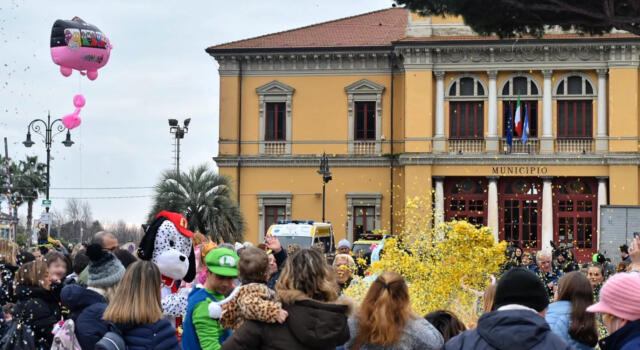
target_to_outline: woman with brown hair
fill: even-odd
[[[16,263],[17,250],[16,246],[12,244],[4,238],[0,238],[0,306],[1,306],[14,301],[14,290],[13,286],[14,282],[14,276],[17,269],[17,261]]]
[[[586,311],[587,307],[593,303],[591,284],[585,275],[578,271],[573,271],[563,276],[559,281],[557,295],[554,302],[549,305],[546,314],[546,320],[553,332],[567,341],[578,350],[583,350],[592,349],[598,343],[598,336],[595,315]]]
[[[349,332],[347,324],[347,316],[352,302],[346,298],[338,298],[338,288],[333,270],[327,263],[322,253],[314,249],[301,249],[292,256],[288,258],[276,285],[277,296],[288,316],[284,323],[265,323],[252,320],[248,320],[222,344],[222,350],[248,349],[259,349],[304,350],[308,349],[325,350],[333,350],[338,346],[344,344],[349,338]]]
[[[51,282],[50,281],[46,262],[42,261],[34,261],[21,266],[18,270],[15,277],[16,285],[15,290],[16,304],[14,310],[14,316],[18,323],[29,326],[33,334],[36,349],[50,349],[53,338],[52,330],[55,324],[62,319],[58,301],[50,289]]]
[[[411,309],[408,287],[403,277],[394,272],[385,271],[374,281],[364,299],[356,316],[349,319],[350,339],[345,345],[345,349],[361,350],[374,349],[440,349],[444,344],[443,338],[439,331],[426,320],[414,313]]]
[[[160,271],[156,265],[149,261],[138,261],[129,266],[104,312],[103,320],[114,323],[121,332],[128,350],[154,349],[159,350],[179,349],[180,347],[174,329],[169,321],[163,318],[161,300],[161,289],[162,283]]]

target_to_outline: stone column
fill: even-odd
[[[444,81],[445,71],[434,71],[433,73],[436,78],[436,107],[435,124],[434,147],[435,152],[445,152],[445,144],[446,140],[444,131],[445,129],[444,124],[445,126],[444,99]]]
[[[498,177],[496,176],[488,176],[488,192],[487,215],[487,225],[492,231],[495,242],[499,242],[499,227],[498,218],[499,214],[498,212],[499,208],[498,197],[498,191],[497,187]]]
[[[553,70],[542,70],[543,78],[543,99],[542,130],[542,134],[540,138],[540,152],[545,153],[552,153],[554,150],[553,125],[552,110],[552,80]]]
[[[495,70],[491,70],[487,72],[489,80],[488,93],[488,131],[486,139],[486,152],[499,152],[498,124],[497,91],[497,78],[498,72]]]
[[[542,244],[541,246],[543,250],[551,250],[550,240],[553,240],[553,209],[552,182],[552,177],[542,177],[543,182],[542,197],[542,227],[541,238]]]
[[[443,185],[444,181],[444,177],[440,176],[432,177],[435,184],[434,189],[435,187],[435,205],[434,222],[436,226],[444,221],[444,190]]]
[[[604,152],[608,151],[608,144],[607,123],[608,119],[607,114],[607,69],[597,69],[598,79],[598,95],[597,99],[598,103],[597,116],[596,150],[599,152]]]
[[[608,201],[607,192],[607,183],[608,177],[598,177],[598,178],[597,209],[597,249],[600,250],[600,242],[601,240],[600,231],[601,223],[600,225],[601,215],[601,206],[607,205]]]

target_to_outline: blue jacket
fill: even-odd
[[[103,296],[96,292],[85,288],[77,284],[72,284],[64,287],[61,293],[61,302],[70,310],[70,318],[74,320],[75,324],[75,333],[79,343],[83,349],[93,349],[95,345],[103,336],[107,331],[107,323],[101,319],[107,306],[107,301]]]
[[[175,329],[167,319],[162,319],[157,322],[152,324],[136,325],[117,325],[121,331],[128,350],[169,350],[182,349],[177,338]]]
[[[553,333],[543,317],[538,314],[528,310],[507,310],[490,312],[481,316],[476,329],[468,330],[449,340],[445,345],[445,350],[451,350],[455,349],[466,350],[476,349],[481,350],[510,350],[514,349],[525,350],[568,350],[573,349],[568,343]]]
[[[219,301],[215,296],[210,293],[204,288],[196,288],[189,293],[187,311],[184,319],[183,328],[182,341],[185,349],[190,350],[202,350],[198,336],[193,321],[193,314],[194,310],[198,304],[207,300],[208,299]],[[231,330],[222,330],[222,327],[217,324],[217,328],[221,329],[221,334],[217,341],[221,344],[231,335]],[[211,341],[215,341],[214,337]]]
[[[580,350],[590,350],[595,348],[579,342],[571,338],[568,332],[571,324],[571,303],[568,301],[557,301],[549,305],[546,314],[546,320],[552,332],[564,339],[577,349]]]
[[[609,336],[599,341],[601,350],[635,350],[640,349],[640,320],[630,322]]]

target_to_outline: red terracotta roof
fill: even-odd
[[[403,8],[391,8],[372,12],[295,29],[208,47],[207,51],[210,52],[239,49],[268,49],[301,48],[346,47],[360,47],[391,46],[392,42],[404,38],[407,25],[409,12]]]
[[[404,37],[396,42],[430,42],[453,41],[497,41],[501,39],[497,36],[478,36],[467,35],[463,36],[444,36],[422,37]],[[640,36],[629,33],[616,33],[604,34],[600,36],[583,35],[571,33],[565,34],[548,34],[543,36],[542,40],[546,39],[551,40],[576,39],[600,39],[598,38],[607,39],[618,38],[622,39],[629,38],[640,38]],[[529,36],[525,36],[519,40],[535,40],[536,38]],[[516,40],[514,38],[504,40]]]

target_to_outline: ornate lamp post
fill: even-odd
[[[329,169],[328,157],[327,157],[326,153],[323,153],[320,163],[319,169],[317,171],[318,174],[322,175],[322,182],[323,180],[322,187],[322,222],[326,222],[325,219],[325,203],[326,187],[326,183],[332,180],[331,173]]]
[[[29,148],[35,144],[31,138],[31,131],[32,131],[40,135],[43,139],[46,148],[47,158],[47,178],[46,199],[49,200],[50,178],[50,151],[53,139],[57,135],[67,130],[66,137],[62,144],[66,147],[71,147],[74,143],[71,139],[70,131],[62,124],[62,120],[58,119],[51,121],[49,113],[45,122],[43,119],[33,119],[28,125],[26,139],[23,143],[25,147]],[[46,207],[46,212],[49,212],[49,204]]]

